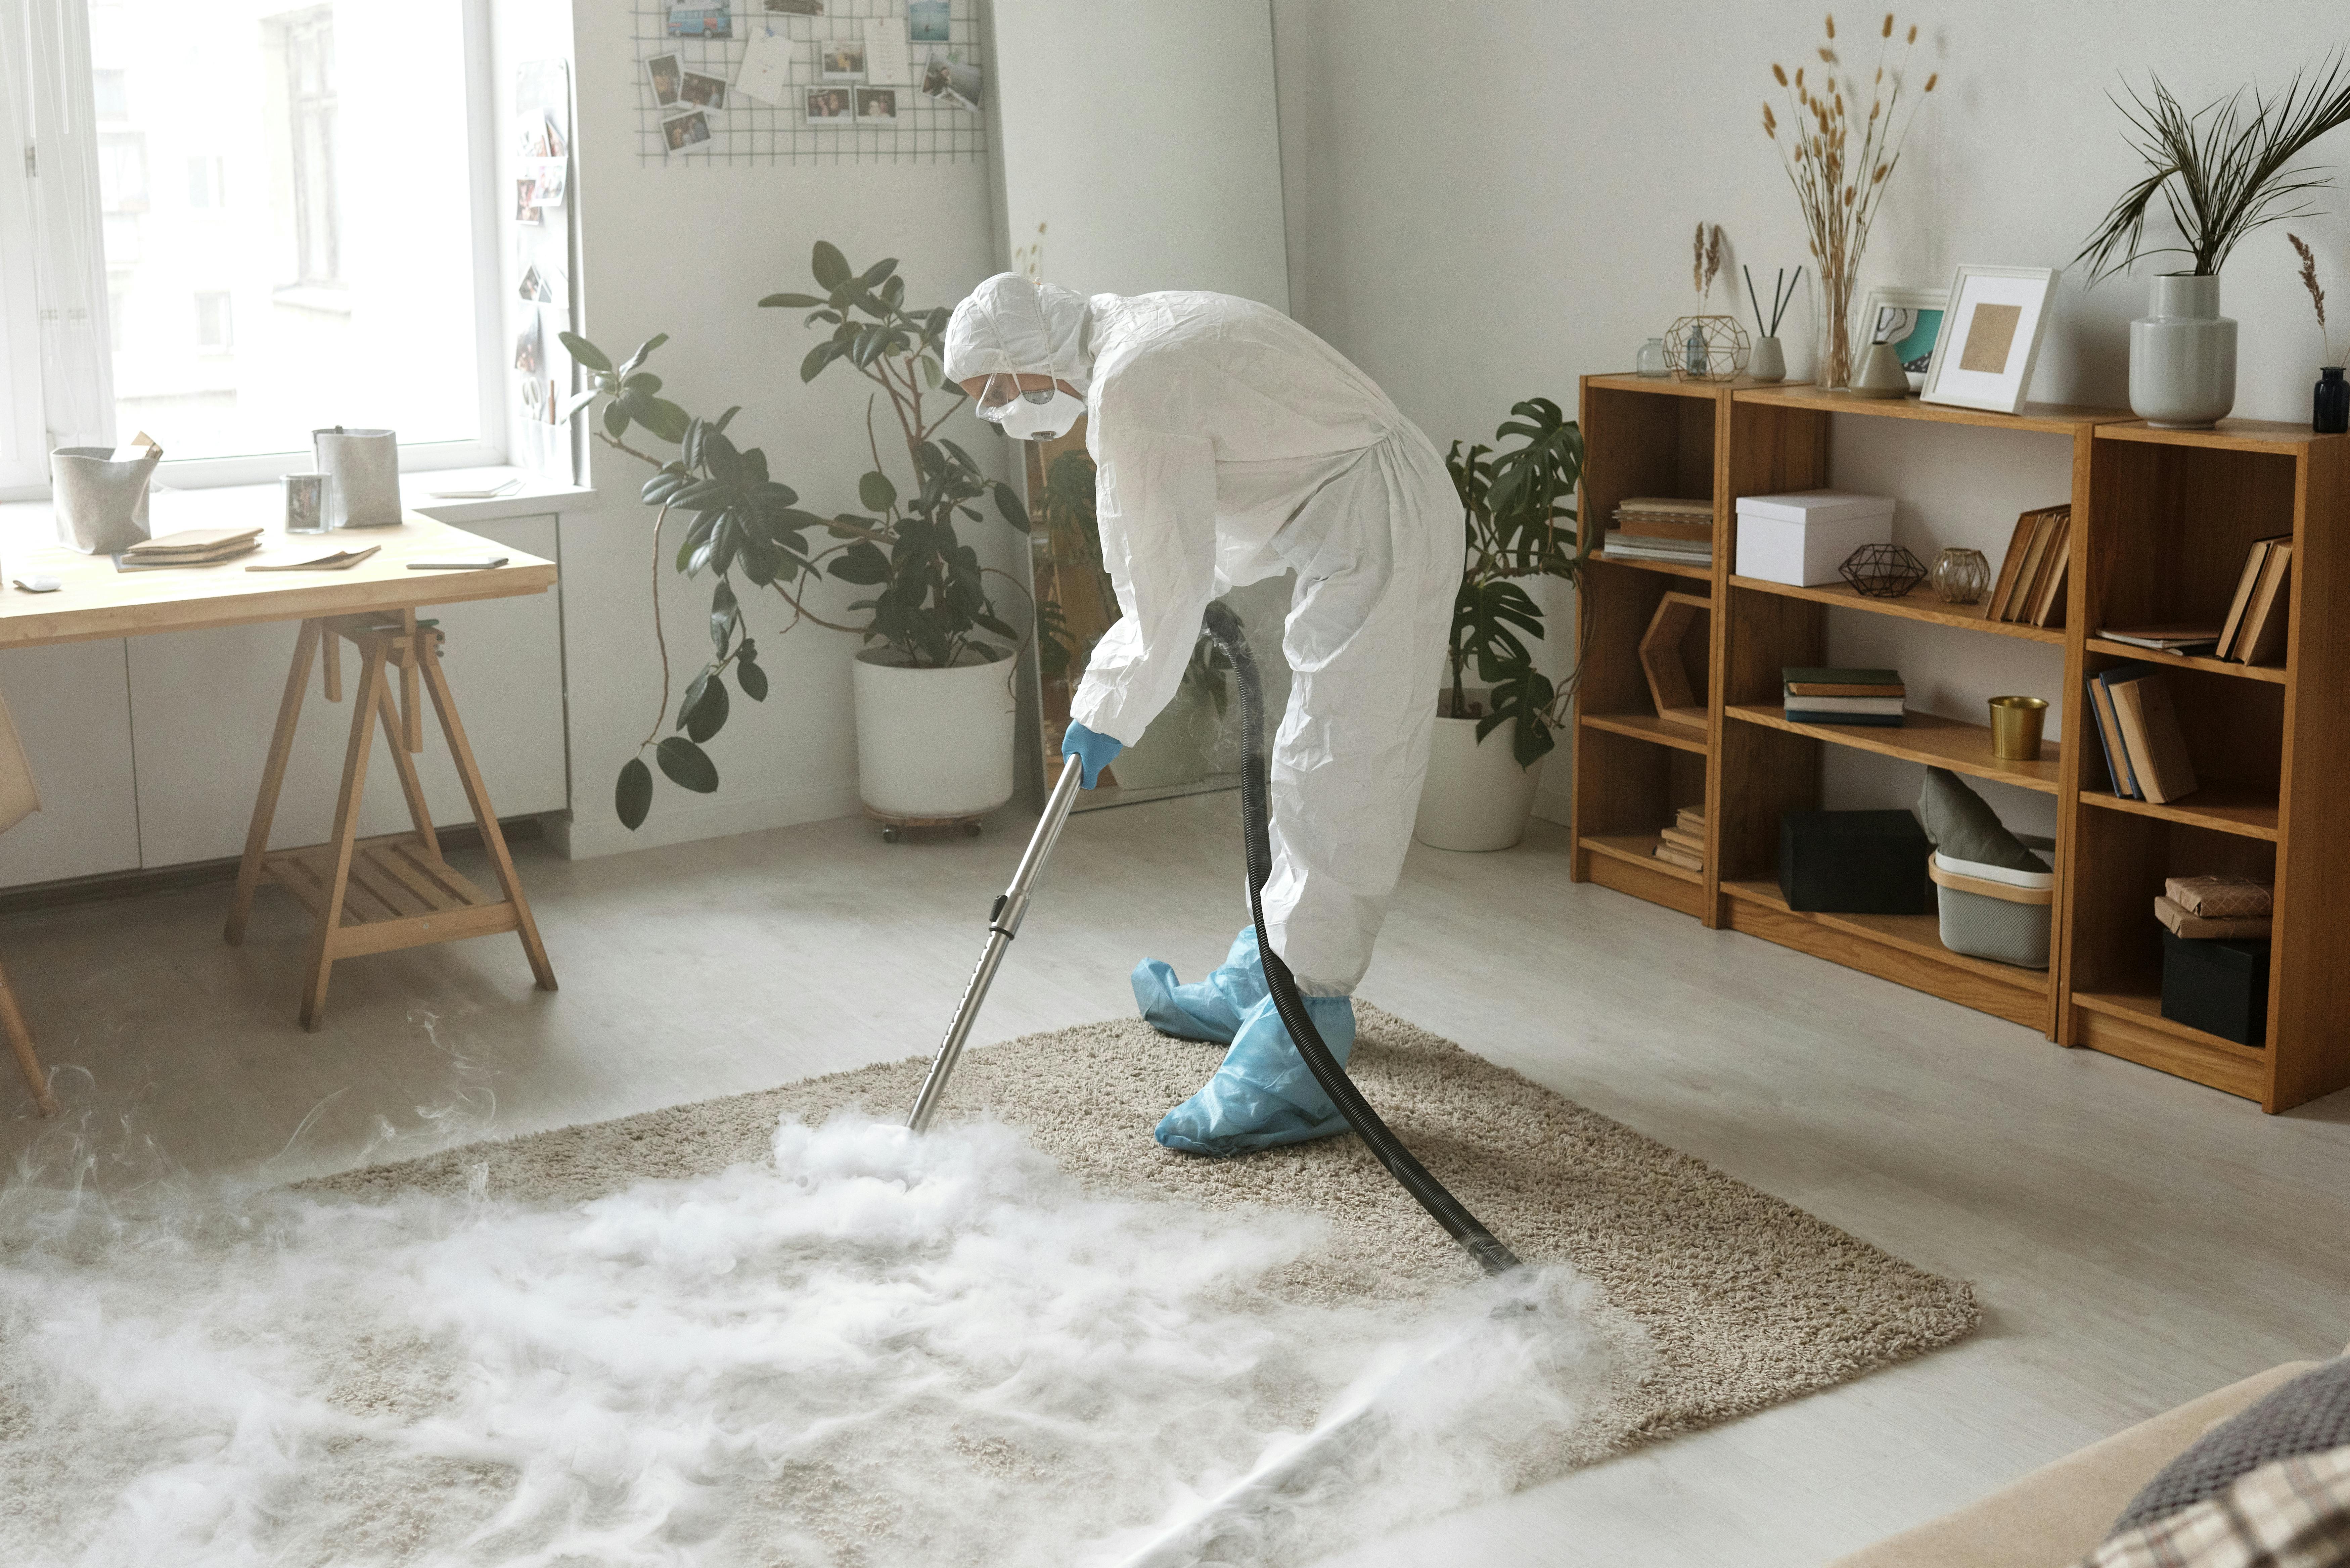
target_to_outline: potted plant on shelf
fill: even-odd
[[[658,510],[650,531],[655,594],[665,558],[682,575],[712,578],[708,625],[714,652],[689,681],[668,734],[671,668],[655,603],[655,635],[662,669],[662,704],[637,754],[621,767],[614,794],[619,820],[633,831],[648,815],[655,786],[645,752],[673,784],[704,794],[719,787],[718,769],[704,746],[730,717],[729,674],[746,697],[764,701],[768,689],[736,581],[775,593],[792,612],[785,631],[805,620],[865,642],[854,667],[861,797],[875,815],[899,818],[972,818],[1011,797],[1014,704],[1010,672],[1019,633],[995,611],[976,551],[959,537],[958,520],[981,521],[977,502],[991,496],[1003,521],[1024,535],[1028,516],[1011,487],[986,477],[965,450],[938,433],[965,397],[941,379],[947,307],[907,308],[894,258],[856,272],[835,245],[818,241],[811,263],[819,294],[771,294],[762,306],[806,308],[807,324],[830,327],[799,369],[804,383],[842,361],[879,389],[868,397],[865,426],[874,466],[858,483],[859,511],[824,516],[800,507],[795,491],[772,478],[762,450],[738,448],[725,432],[740,406],[704,421],[661,396],[662,379],[644,364],[669,338],[658,334],[619,364],[590,341],[567,331],[560,338],[590,381],[564,411],[567,419],[600,401],[596,438],[654,468],[641,496]],[[885,396],[906,453],[907,491],[889,475],[874,419]],[[849,620],[831,618],[810,602],[811,590],[825,577],[872,591],[847,606]],[[674,511],[688,520],[671,557],[663,530]],[[666,458],[633,444],[631,430],[677,451]]]
[[[1415,837],[1438,849],[1486,850],[1510,847],[1523,836],[1542,768],[1581,674],[1582,647],[1567,680],[1555,685],[1536,668],[1527,639],[1543,638],[1543,613],[1522,582],[1547,576],[1575,585],[1593,545],[1590,532],[1579,526],[1575,501],[1584,455],[1580,429],[1546,398],[1518,402],[1496,432],[1496,442],[1518,441],[1506,451],[1454,441],[1446,460],[1464,511],[1464,565],[1447,649],[1448,684],[1440,693],[1429,772],[1415,825]],[[1471,665],[1480,687],[1467,683]]]
[[[2350,119],[2350,78],[2338,53],[2322,65],[2322,74],[2297,73],[2278,94],[2253,94],[2247,116],[2244,88],[2189,113],[2158,78],[2150,80],[2151,101],[2133,91],[2123,109],[2147,171],[2114,205],[2076,260],[2090,261],[2092,285],[2155,254],[2188,257],[2188,268],[2153,277],[2150,314],[2131,324],[2129,384],[2131,410],[2153,426],[2207,429],[2233,409],[2237,323],[2220,315],[2220,272],[2237,244],[2256,229],[2307,212],[2294,198],[2331,182],[2296,161],[2315,140]],[[2147,214],[2158,193],[2179,234],[2179,244],[2150,247],[2144,244]]]

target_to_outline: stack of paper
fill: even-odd
[[[1786,667],[1783,670],[1784,691],[1783,717],[1790,722],[1896,727],[1903,725],[1906,687],[1897,670],[1881,669]]]
[[[1652,497],[1628,498],[1616,508],[1605,546],[1606,554],[1632,559],[1654,560],[1701,566],[1711,565],[1713,511],[1711,501]]]
[[[257,551],[261,529],[256,526],[240,529],[203,529],[183,531],[133,545],[114,557],[118,568],[123,570],[214,564]]]

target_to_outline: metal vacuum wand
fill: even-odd
[[[1065,761],[1061,775],[1005,891],[997,897],[990,912],[987,940],[907,1121],[908,1127],[918,1134],[926,1130],[975,1022],[996,971],[1025,914],[1032,889],[1070,814],[1082,782],[1082,767],[1073,759]]]

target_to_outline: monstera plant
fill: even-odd
[[[1555,684],[1537,670],[1526,639],[1544,637],[1542,610],[1523,585],[1524,579],[1549,576],[1575,585],[1594,543],[1589,530],[1580,528],[1575,503],[1584,453],[1580,430],[1554,401],[1539,397],[1516,403],[1496,431],[1496,443],[1516,442],[1502,450],[1454,441],[1445,459],[1464,512],[1463,574],[1448,644],[1449,687],[1440,701],[1442,717],[1478,720],[1477,741],[1515,718],[1513,752],[1520,766],[1529,767],[1555,747],[1554,731],[1580,676],[1581,649],[1567,680]],[[1487,702],[1472,701],[1465,680],[1470,668],[1491,689]]]
[[[729,679],[749,699],[764,701],[769,687],[744,612],[744,600],[770,591],[791,611],[785,631],[804,621],[889,647],[903,665],[932,669],[1005,657],[1021,634],[998,612],[986,587],[992,574],[959,529],[985,519],[979,504],[990,500],[1003,524],[1025,534],[1029,519],[1014,491],[985,475],[966,450],[939,432],[967,397],[941,376],[947,306],[909,307],[894,258],[857,271],[836,245],[818,241],[810,263],[816,293],[779,292],[759,300],[761,306],[801,309],[822,336],[799,366],[804,383],[841,363],[870,383],[864,424],[873,467],[858,481],[858,508],[824,514],[802,506],[797,492],[773,477],[762,450],[737,446],[726,432],[740,406],[706,420],[662,396],[663,381],[646,363],[669,339],[658,334],[619,362],[592,342],[567,331],[560,338],[589,382],[564,411],[567,419],[597,404],[595,438],[651,467],[641,498],[657,510],[650,531],[655,592],[665,560],[682,575],[712,582],[708,627],[713,651],[690,680],[671,721],[671,666],[656,605],[655,629],[662,670],[662,703],[651,728],[616,781],[616,812],[630,830],[648,816],[655,784],[645,753],[674,784],[702,794],[716,791],[719,770],[704,747],[730,718]],[[824,578],[868,590],[838,611],[811,600]],[[877,424],[885,403],[904,463],[893,478]],[[673,514],[686,524],[672,551],[664,534]]]

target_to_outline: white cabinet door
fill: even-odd
[[[44,808],[0,836],[0,885],[14,886],[132,868],[140,865],[124,641],[117,639],[0,651],[0,697],[5,697],[35,776]]]
[[[298,628],[290,622],[139,638],[130,647],[130,717],[138,766],[138,815],[143,865],[155,867],[241,854]],[[554,590],[538,596],[429,607],[447,633],[442,658],[452,691],[498,815],[512,816],[563,808],[567,802],[558,600]],[[319,843],[330,836],[359,665],[354,647],[343,644],[344,701],[328,702],[316,668],[311,674],[271,838],[272,848]],[[470,812],[427,697],[420,774],[437,825],[470,822]],[[380,729],[374,735],[360,827],[363,836],[402,830],[409,819]],[[556,519],[550,514],[466,524],[468,530],[547,560],[556,556]]]

